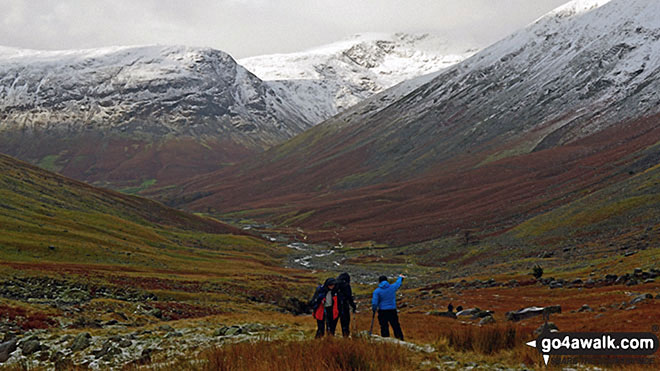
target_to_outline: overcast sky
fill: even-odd
[[[485,46],[528,24],[568,0],[128,0],[0,0],[0,45],[36,49],[62,49],[85,48],[116,45],[161,44],[179,44],[214,47],[228,52],[237,58],[262,54],[296,51],[342,39],[353,34],[363,32],[430,32],[450,35],[453,39],[464,38]]]

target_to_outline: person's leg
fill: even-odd
[[[385,310],[379,310],[378,313],[378,319],[381,329],[381,336],[384,337],[388,337],[390,336],[389,332],[389,328],[387,311]]]
[[[325,310],[325,316],[324,316],[326,323],[326,331],[328,335],[333,336],[335,332],[337,320],[333,318],[333,308],[331,307],[326,307]]]
[[[340,313],[340,318],[342,331],[342,335],[347,338],[350,334],[350,311],[348,310],[344,310],[344,311]]]
[[[323,336],[324,335],[325,323],[324,321],[320,320],[317,319],[317,330],[315,338],[319,338]]]
[[[403,335],[399,321],[398,314],[396,310],[392,310],[392,314],[390,317],[390,322],[392,326],[394,334],[395,337],[400,340],[404,340],[404,335]]]
[[[330,323],[329,334],[333,336],[335,335],[337,324],[340,318],[332,319],[332,317],[328,317],[330,318]]]

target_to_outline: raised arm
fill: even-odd
[[[392,285],[394,288],[394,290],[398,290],[402,284],[403,277],[404,276],[400,275],[396,282]]]

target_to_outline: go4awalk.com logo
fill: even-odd
[[[551,356],[572,356],[580,358],[581,362],[588,356],[593,361],[602,356],[649,356],[655,354],[658,350],[659,344],[658,337],[652,333],[633,332],[629,333],[622,332],[610,333],[586,333],[552,332],[545,329],[535,341],[528,342],[526,345],[537,348],[547,366]],[[652,359],[634,358],[621,358],[617,361],[634,361],[638,362],[653,361]],[[616,358],[601,359],[602,363],[616,363]]]

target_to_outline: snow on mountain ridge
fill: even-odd
[[[296,53],[267,55],[247,58],[238,61],[266,82],[281,95],[286,96],[302,108],[300,112],[311,122],[317,123],[375,94],[406,80],[438,71],[463,60],[476,51],[465,46],[459,47],[450,44],[446,39],[428,34],[399,34],[367,33],[357,35],[342,41]]]
[[[597,8],[602,6],[611,1],[612,0],[573,0],[556,8],[545,16],[554,15],[571,16],[593,10]]]
[[[76,131],[91,127],[101,130],[117,129],[150,133],[176,133],[196,136],[201,133],[237,136],[251,143],[271,144],[289,138],[309,126],[294,110],[259,79],[241,66],[228,54],[215,49],[180,46],[152,46],[112,47],[95,49],[54,51],[20,50],[9,48],[0,51],[0,112],[3,118],[0,129],[31,128]]]

